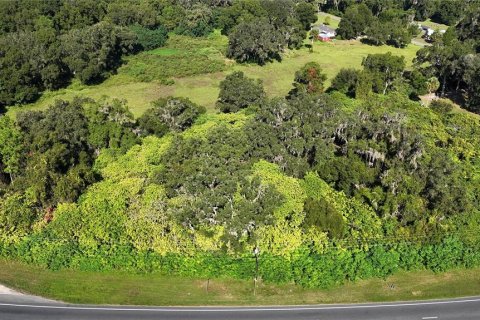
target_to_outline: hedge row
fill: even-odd
[[[352,248],[348,249],[331,247],[322,254],[313,254],[307,248],[287,257],[275,256],[264,253],[259,255],[259,276],[263,281],[271,283],[294,283],[311,288],[328,288],[342,283],[347,280],[355,280],[376,277],[385,277],[399,270],[418,270],[425,269],[437,272],[453,268],[480,266],[480,251],[478,245],[466,245],[456,238],[446,238],[440,242],[426,245],[403,243],[374,245],[367,249]],[[185,256],[174,254],[169,254],[162,256],[152,252],[138,252],[127,246],[110,246],[100,247],[94,255],[84,255],[77,244],[57,241],[53,242],[46,239],[31,238],[15,245],[0,245],[0,255],[13,258],[29,263],[45,266],[51,269],[69,268],[92,271],[121,270],[136,272],[159,272],[165,274],[175,274],[189,277],[210,278],[225,277],[239,279],[253,279],[256,271],[256,262],[254,255],[248,256],[234,257],[223,254],[204,253],[193,256]]]

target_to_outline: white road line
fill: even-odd
[[[432,316],[430,317],[422,317],[422,320],[434,319],[438,319],[438,317],[436,316]]]
[[[284,311],[298,311],[321,310],[336,310],[355,309],[378,308],[405,307],[413,306],[434,305],[454,304],[480,302],[480,298],[476,299],[457,300],[445,301],[438,301],[413,303],[389,304],[346,306],[322,306],[300,307],[289,307],[283,308],[279,307],[239,308],[215,308],[217,309],[199,308],[195,309],[186,307],[182,308],[131,308],[97,307],[65,306],[34,305],[22,304],[16,304],[0,303],[0,307],[38,308],[39,309],[52,309],[92,311],[120,311],[129,312],[133,311],[142,312],[210,312],[261,312]]]

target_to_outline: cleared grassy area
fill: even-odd
[[[114,75],[99,85],[86,86],[75,82],[67,88],[54,92],[47,92],[35,103],[19,107],[12,107],[8,111],[12,115],[20,110],[43,109],[58,99],[70,99],[78,95],[100,98],[105,96],[127,100],[132,112],[137,116],[141,115],[150,105],[153,100],[171,95],[186,97],[212,111],[219,92],[218,84],[226,75],[236,70],[244,71],[248,76],[263,80],[267,93],[271,96],[285,96],[291,88],[294,73],[309,61],[316,61],[321,65],[328,77],[327,85],[340,69],[347,67],[360,68],[362,59],[369,54],[391,52],[396,55],[403,55],[409,65],[415,56],[418,46],[410,45],[404,49],[399,49],[388,46],[369,46],[356,41],[335,40],[329,43],[315,42],[312,53],[306,48],[285,52],[282,62],[275,62],[262,66],[251,64],[238,64],[225,58],[221,53],[226,49],[227,38],[217,33],[206,39],[188,39],[177,36],[171,38],[165,48],[158,49],[129,58],[126,65],[119,69],[118,74]],[[220,71],[212,67],[212,63],[218,64],[220,60],[223,67]],[[173,79],[173,84],[164,84],[166,79]],[[147,77],[148,81],[142,81],[140,77]],[[210,69],[205,70],[207,64]]]
[[[309,304],[392,301],[443,298],[478,295],[480,291],[480,269],[456,270],[439,274],[424,271],[416,272],[401,272],[384,280],[375,279],[350,283],[328,290],[306,290],[294,285],[277,286],[260,283],[254,297],[253,292],[253,281],[219,280],[210,280],[207,292],[207,281],[203,279],[195,279],[149,274],[137,274],[118,272],[101,273],[72,271],[72,270],[53,271],[8,260],[0,260],[0,283],[24,292],[73,303],[110,304],[149,305],[273,305]]]
[[[318,17],[317,24],[321,24],[325,22],[325,18],[328,17],[330,17],[330,22],[329,26],[336,29],[338,26],[340,22],[341,18],[337,16],[327,13],[323,12],[319,12],[321,13],[318,13]]]
[[[431,20],[432,19],[428,19],[424,21],[419,21],[418,23],[422,25],[424,25],[435,30],[439,29],[440,30],[444,30],[448,29],[449,26],[444,24],[437,23]]]

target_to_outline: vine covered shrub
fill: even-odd
[[[320,254],[303,247],[287,256],[274,255],[267,253],[260,253],[258,275],[265,282],[278,284],[293,283],[309,288],[329,288],[344,282],[375,277],[384,278],[399,270],[420,270],[424,269],[439,272],[454,268],[480,266],[479,244],[466,246],[458,238],[450,237],[439,242],[423,245],[404,242],[394,242],[382,245],[373,245],[367,249],[352,247],[347,249],[332,246]],[[1,256],[12,256],[26,262],[44,266],[51,269],[72,268],[91,271],[120,270],[139,272],[160,272],[167,275],[177,275],[202,278],[215,278],[224,277],[249,280],[255,277],[256,269],[255,257],[252,253],[235,256],[218,253],[200,253],[190,256],[179,254],[171,254],[161,255],[151,251],[138,251],[128,245],[111,248],[100,246],[95,251],[83,252],[78,243],[62,242],[40,237],[33,237],[11,245],[1,244],[0,249]]]

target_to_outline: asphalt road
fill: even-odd
[[[480,297],[476,297],[452,300],[426,301],[379,304],[333,305],[274,307],[251,307],[239,308],[235,307],[215,308],[194,307],[190,308],[168,307],[157,308],[72,305],[21,295],[11,295],[5,294],[0,296],[0,320],[93,320],[97,319],[116,320],[130,319],[134,320],[189,319],[206,320],[229,319],[279,319],[298,320],[302,319],[329,320],[425,320],[480,320]]]

